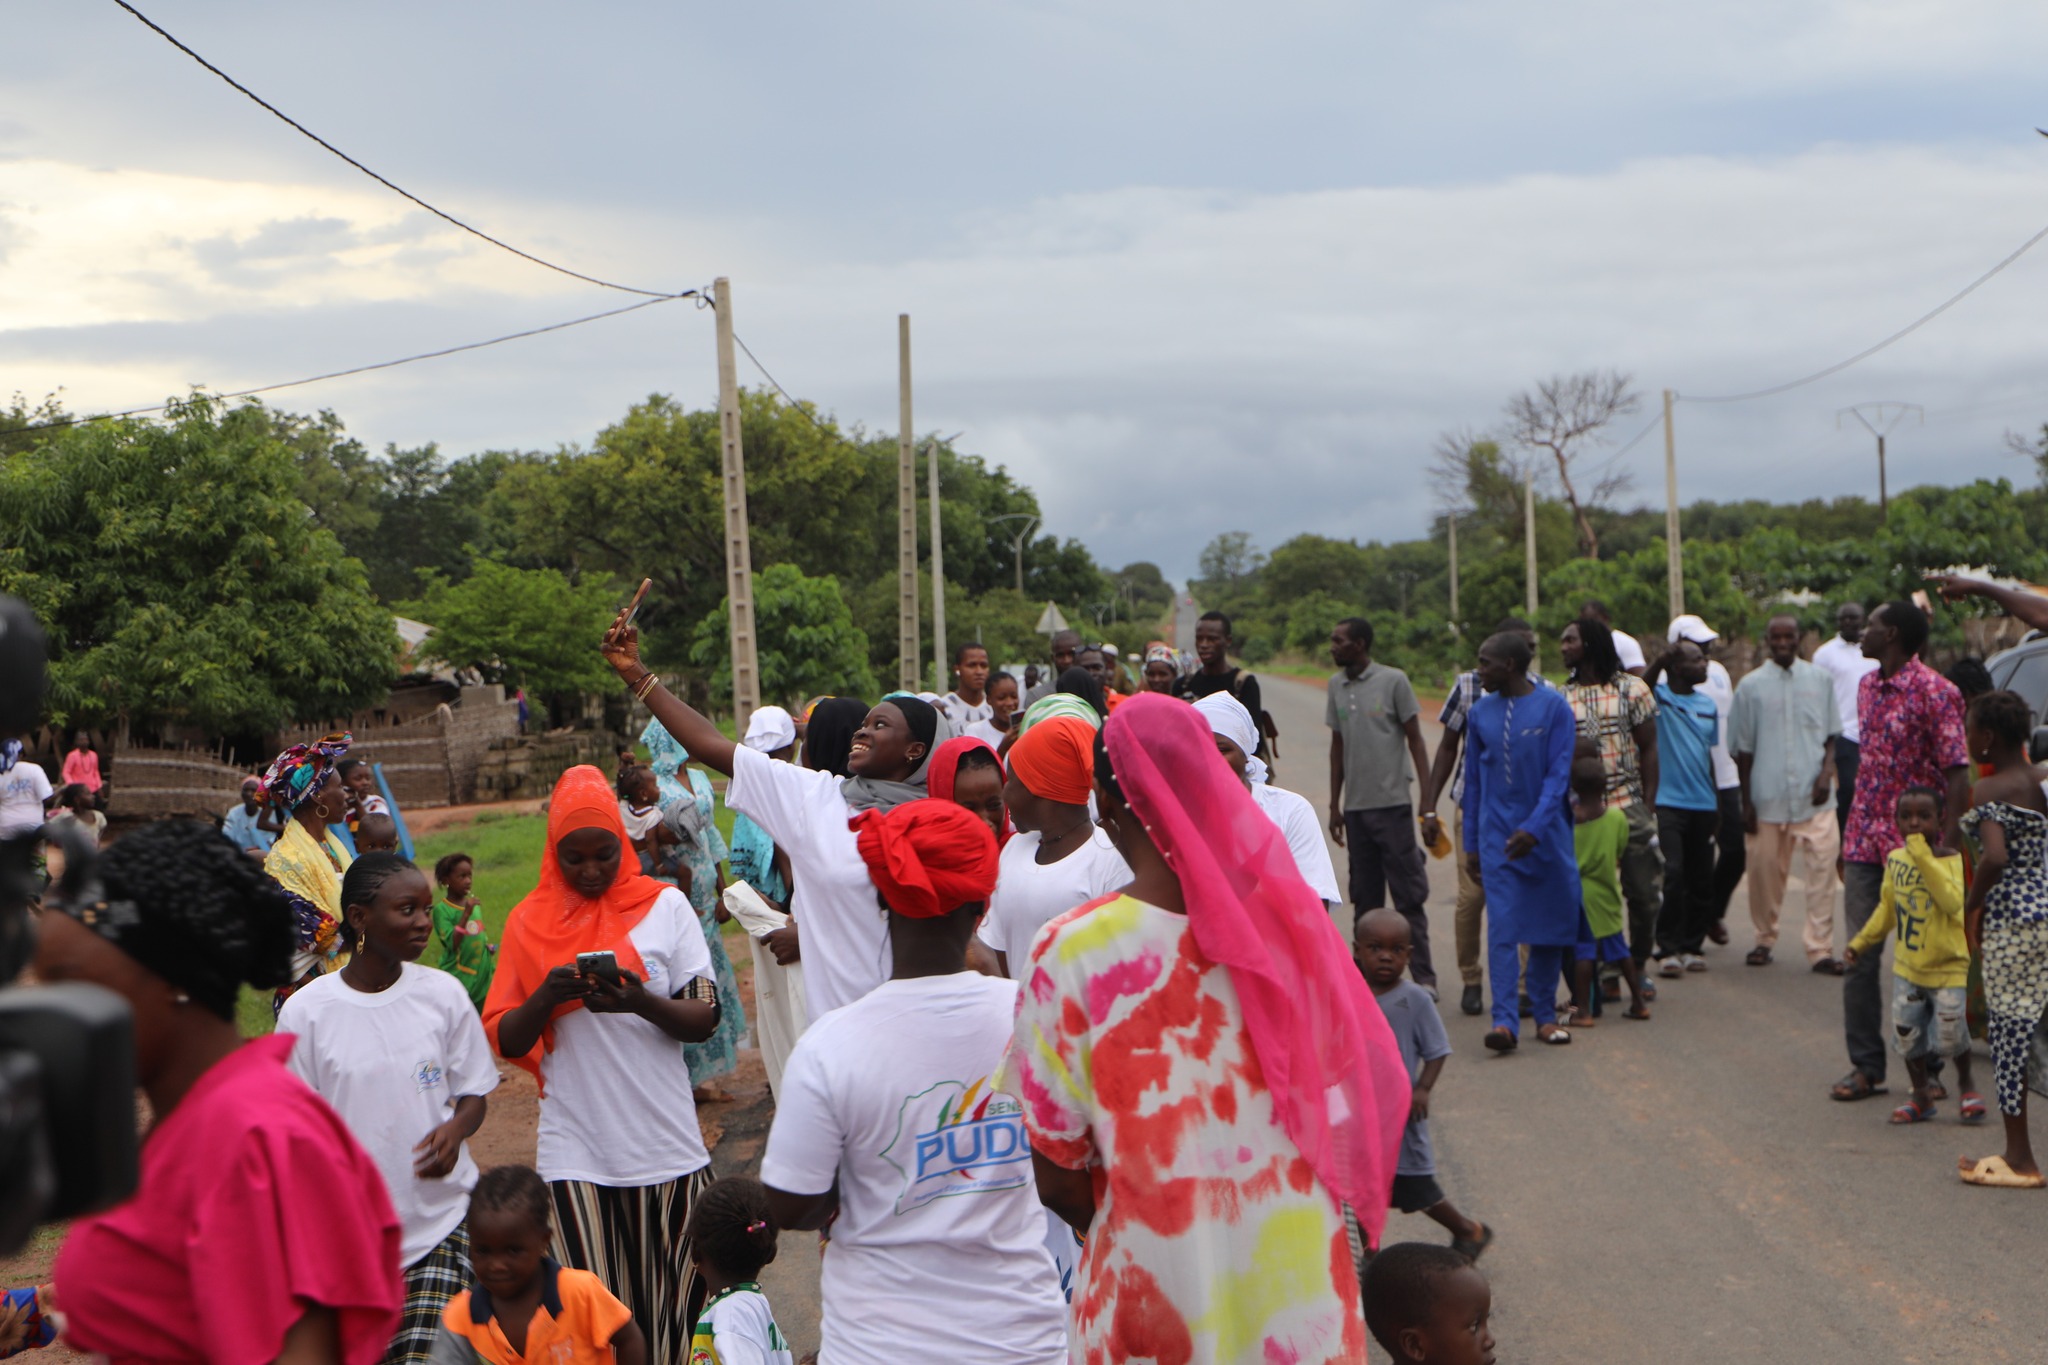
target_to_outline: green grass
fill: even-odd
[[[472,893],[480,903],[480,914],[491,942],[499,941],[508,912],[536,886],[545,844],[547,816],[485,810],[472,821],[415,838],[415,862],[430,879],[437,859],[459,851],[472,857],[475,873]],[[274,1024],[269,993],[244,990],[238,1003],[237,1022],[245,1038],[272,1032]],[[720,794],[714,794],[714,813],[722,835],[730,842],[733,819]]]

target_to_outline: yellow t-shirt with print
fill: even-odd
[[[1879,905],[1849,945],[1859,956],[1880,950],[1884,939],[1896,926],[1898,942],[1894,950],[1894,974],[1928,988],[1964,987],[1968,982],[1970,954],[1964,929],[1964,870],[1961,855],[1948,850],[1937,857],[1922,834],[1912,834],[1903,848],[1892,851],[1886,861]]]

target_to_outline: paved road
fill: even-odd
[[[1948,1103],[1936,1123],[1890,1128],[1886,1102],[1831,1103],[1824,1088],[1846,1068],[1840,1033],[1840,984],[1787,963],[1747,969],[1746,891],[1738,890],[1731,915],[1732,946],[1709,950],[1710,971],[1666,984],[1648,1024],[1609,1017],[1566,1049],[1535,1048],[1496,1058],[1479,1046],[1486,1022],[1457,1013],[1450,914],[1455,881],[1449,862],[1432,862],[1432,948],[1446,975],[1445,1016],[1455,1050],[1432,1105],[1442,1184],[1460,1209],[1495,1226],[1500,1239],[1486,1257],[1502,1360],[1537,1364],[1655,1360],[1662,1365],[2048,1360],[2048,1194],[1966,1188],[1953,1175],[1955,1157],[1999,1150],[1995,1128],[1963,1130]],[[1281,730],[1283,781],[1322,805],[1326,797],[1321,687],[1273,678],[1263,695]],[[1391,1239],[1441,1240],[1434,1223],[1395,1214]],[[1988,1088],[1989,1062],[1979,1047],[1979,1073]]]

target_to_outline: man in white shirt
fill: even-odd
[[[1727,744],[1734,701],[1734,684],[1725,666],[1714,655],[1720,636],[1697,615],[1685,614],[1674,619],[1667,630],[1667,641],[1691,640],[1708,653],[1707,678],[1697,689],[1715,700],[1719,713],[1719,730],[1710,752],[1717,798],[1718,818],[1712,886],[1713,917],[1707,931],[1708,939],[1720,946],[1729,941],[1724,919],[1735,889],[1743,879],[1747,863],[1738,769]]]
[[[832,1228],[821,1279],[821,1357],[838,1365],[893,1365],[907,1359],[965,1365],[1060,1365],[1067,1360],[1066,1310],[1033,1177],[1033,1161],[1020,1101],[993,1085],[1012,1037],[1018,985],[967,970],[966,947],[997,877],[996,839],[982,820],[952,802],[924,800],[856,817],[857,843],[890,922],[891,978],[868,994],[814,1021],[790,1056],[760,1172],[776,1222],[785,1229]]]
[[[986,647],[969,641],[956,647],[953,670],[955,685],[938,704],[957,732],[963,732],[970,726],[987,721],[993,716],[994,709],[986,691],[992,668]]]
[[[1860,679],[1880,666],[1876,660],[1865,657],[1860,647],[1866,624],[1866,612],[1859,602],[1844,602],[1837,610],[1838,635],[1817,647],[1811,662],[1832,678],[1841,730],[1834,747],[1836,778],[1836,809],[1838,833],[1845,828],[1853,800],[1860,755],[1860,729],[1857,715]]]

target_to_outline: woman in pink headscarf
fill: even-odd
[[[1349,1204],[1372,1239],[1383,1224],[1411,1090],[1396,1044],[1317,896],[1302,880],[1284,839],[1217,752],[1206,724],[1188,705],[1147,693],[1128,699],[1106,723],[1096,757],[1100,821],[1133,871],[1124,890],[1055,918],[1034,939],[1013,1056],[1042,1201],[1087,1237],[1071,1307],[1076,1360],[1362,1361],[1366,1338],[1341,1206]]]

